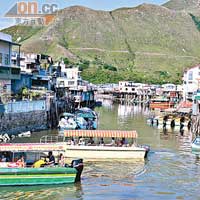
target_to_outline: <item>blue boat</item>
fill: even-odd
[[[69,113],[64,113],[60,115],[59,120],[59,125],[58,125],[60,133],[63,133],[63,131],[68,130],[92,130],[97,129],[97,114],[92,110],[88,108],[81,108],[76,111],[75,114]]]

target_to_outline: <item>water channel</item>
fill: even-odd
[[[80,184],[55,186],[23,187],[16,187],[12,188],[8,187],[1,188],[0,193],[0,199],[52,199],[89,200],[111,199],[109,200],[144,199],[200,199],[199,195],[200,177],[200,160],[193,155],[190,147],[192,138],[191,134],[186,130],[182,136],[178,131],[169,130],[163,134],[162,129],[157,129],[146,124],[146,118],[149,114],[149,110],[143,107],[134,105],[117,105],[105,102],[102,107],[96,108],[96,110],[99,114],[99,129],[137,130],[139,136],[138,143],[143,144],[149,144],[151,147],[151,151],[146,162],[137,161],[131,162],[127,161],[99,162],[86,163],[82,177],[82,181]],[[38,142],[40,137],[43,135],[55,133],[50,131],[43,131],[45,132],[35,133],[31,138],[31,142]]]

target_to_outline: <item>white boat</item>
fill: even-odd
[[[200,155],[200,136],[197,136],[192,143],[192,153],[199,155]]]
[[[66,157],[71,158],[75,158],[80,157],[86,160],[111,159],[144,159],[147,155],[150,149],[149,146],[141,146],[137,145],[136,140],[138,135],[136,131],[129,131],[109,130],[65,130],[64,133],[64,138],[61,143],[65,146],[66,150]],[[112,138],[114,141],[114,143],[106,144],[104,142],[100,145],[94,142],[92,145],[88,146],[87,142],[80,144],[80,142],[75,142],[77,138],[81,139],[94,138]],[[43,136],[39,142],[48,142],[47,136]],[[119,144],[118,142],[120,141],[116,138],[122,138]],[[48,139],[52,141],[51,137]],[[67,138],[68,142],[65,142]],[[129,139],[129,144],[128,142]]]
[[[75,158],[80,157],[87,160],[110,159],[144,159],[146,155],[146,149],[143,147],[121,147],[101,146],[85,146],[67,145],[66,148],[66,157],[71,158]]]

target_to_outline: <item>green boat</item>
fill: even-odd
[[[83,164],[82,159],[77,159],[72,161],[71,165],[66,165],[66,167],[60,167],[57,165],[44,167],[34,168],[30,165],[30,161],[27,161],[26,167],[22,168],[23,167],[18,167],[14,159],[14,154],[25,153],[33,153],[37,154],[42,152],[43,153],[47,151],[52,151],[54,152],[63,150],[61,146],[54,144],[0,144],[0,153],[4,152],[8,152],[12,153],[13,157],[11,162],[0,162],[0,186],[9,186],[44,185],[64,184],[73,183],[80,181],[83,168]]]

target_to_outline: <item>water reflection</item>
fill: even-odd
[[[143,104],[136,105],[134,104],[119,104],[118,107],[118,117],[120,118],[124,118],[122,119],[129,117],[133,117],[133,116],[138,114],[139,113],[143,113],[145,117],[146,116],[149,115],[149,109],[148,111],[147,107],[143,106]]]
[[[151,151],[148,157],[148,161],[142,162],[115,161],[109,162],[97,162],[85,163],[85,167],[83,173],[83,177],[81,185],[71,185],[47,187],[20,187],[10,189],[6,188],[1,189],[0,194],[2,199],[73,199],[95,200],[104,199],[119,200],[128,199],[185,199],[198,199],[199,193],[200,175],[200,159],[191,153],[191,147],[192,135],[189,131],[185,130],[181,133],[176,129],[159,129],[147,125],[146,121],[149,111],[145,107],[133,105],[122,105],[112,104],[112,106],[108,106],[96,108],[96,110],[99,114],[99,129],[133,130],[137,130],[139,135],[138,142],[141,144],[149,144],[151,147]],[[56,134],[56,132],[43,132],[34,134],[30,141],[39,141],[40,136],[46,134]]]
[[[105,108],[112,109],[113,107],[113,100],[111,99],[98,99],[98,101],[102,102],[102,106]]]
[[[32,199],[36,200],[41,199],[66,199],[64,198],[71,199],[79,199],[81,200],[83,195],[81,183],[77,184],[73,184],[65,185],[58,186],[60,185],[38,186],[32,186],[8,187],[1,187],[0,196],[1,194],[1,199],[7,199],[11,200],[21,199],[25,199],[27,200]]]

